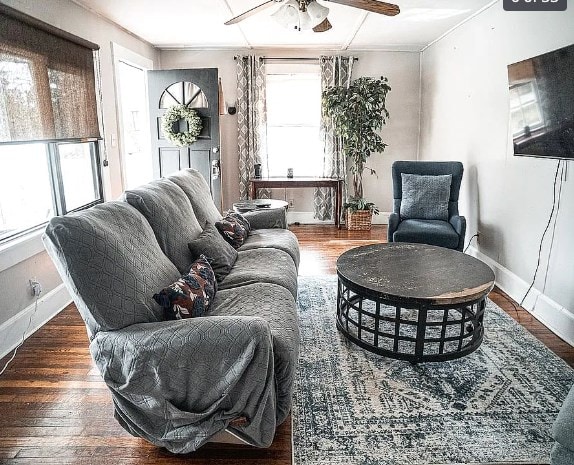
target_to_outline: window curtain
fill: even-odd
[[[75,138],[99,138],[100,134],[97,114],[93,51],[97,46],[88,46],[79,44],[41,29],[41,25],[25,23],[22,19],[12,17],[9,9],[3,7],[0,11],[0,142],[20,142],[42,140],[63,140]]]
[[[262,57],[251,55],[237,57],[237,86],[238,143],[239,165],[240,199],[245,200],[249,198],[249,180],[255,176],[255,164],[260,163],[262,168],[262,176],[268,176],[267,150],[266,143],[266,97],[265,74],[265,63]],[[260,189],[257,195],[260,198],[270,198],[268,189]]]
[[[324,146],[323,155],[323,177],[330,178],[346,179],[346,159],[343,152],[341,137],[335,136],[332,122],[322,114],[320,131]],[[321,56],[320,61],[321,85],[322,91],[329,87],[336,86],[350,86],[353,64],[355,57],[329,56]],[[314,192],[314,218],[321,220],[334,220],[335,194],[334,189],[328,188],[316,188]],[[343,191],[343,202],[347,197],[347,187],[345,181]]]

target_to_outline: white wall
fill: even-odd
[[[416,159],[417,155],[418,142],[420,99],[420,85],[419,54],[408,52],[361,52],[352,54],[360,59],[354,66],[353,77],[368,76],[378,77],[382,75],[386,76],[392,89],[387,98],[387,105],[391,118],[382,131],[383,140],[390,145],[382,156],[376,154],[369,159],[369,165],[378,172],[378,178],[365,174],[364,183],[365,195],[377,204],[384,213],[392,210],[392,187],[390,167],[395,159]],[[163,69],[213,67],[218,68],[222,83],[225,101],[231,104],[236,102],[236,68],[234,55],[251,53],[271,57],[318,57],[319,53],[299,50],[289,51],[271,49],[267,50],[219,51],[165,50],[161,52],[161,65]],[[237,141],[237,116],[225,115],[221,117],[222,147],[222,178],[224,201],[224,207],[228,208],[239,197]],[[286,198],[295,198],[295,212],[312,212],[312,189],[293,189],[285,194]],[[277,198],[283,198],[284,194],[282,190],[274,193]],[[386,221],[386,215],[381,215],[378,222]],[[300,216],[304,218],[311,218],[310,214]],[[324,52],[327,56],[335,52]]]
[[[461,212],[468,218],[467,238],[480,230],[476,254],[495,267],[498,284],[516,300],[521,300],[533,276],[537,260],[539,243],[551,211],[553,195],[553,184],[557,161],[513,156],[509,127],[507,65],[534,56],[574,43],[574,9],[570,8],[565,12],[504,12],[501,0],[425,50],[421,54],[422,72],[422,109],[420,147],[420,158],[431,160],[460,160],[466,165],[461,194]],[[541,268],[532,297],[524,305],[557,333],[574,343],[574,244],[572,240],[574,229],[574,180],[572,172],[564,185],[553,248],[548,267],[547,285],[543,288],[550,241],[546,241],[543,251]]]
[[[10,243],[0,248],[0,329],[0,358],[19,341],[31,315],[34,315],[29,328],[35,329],[61,309],[64,303],[68,302],[69,298],[51,261],[39,243],[39,235],[19,248]],[[122,192],[118,147],[113,147],[110,142],[112,134],[117,137],[116,101],[114,86],[111,43],[115,42],[130,50],[155,62],[157,67],[159,53],[153,47],[129,34],[113,24],[67,0],[24,1],[20,0],[3,0],[3,3],[59,28],[100,45],[104,125],[106,133],[109,166],[103,169],[104,187],[106,199],[116,198]],[[28,279],[35,277],[44,287],[43,297],[39,302],[38,309],[34,313],[34,300],[31,295]]]

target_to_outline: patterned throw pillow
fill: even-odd
[[[448,221],[448,210],[452,175],[420,175],[401,173],[402,183],[402,198],[400,206],[400,215],[402,219],[415,219],[438,220]]]
[[[189,273],[183,276],[174,283],[163,289],[157,294],[153,295],[153,299],[164,309],[164,315],[167,320],[173,320],[203,316],[208,311],[216,292],[216,281],[214,273],[206,257],[202,254],[199,259],[192,264]]]
[[[216,227],[225,240],[237,249],[245,242],[250,230],[250,226],[248,221],[243,216],[238,213],[229,212],[225,217],[215,223]]]

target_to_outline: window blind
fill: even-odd
[[[100,138],[97,110],[93,48],[89,42],[80,40],[74,41],[65,38],[66,33],[57,34],[50,32],[51,26],[41,27],[39,20],[28,22],[23,20],[8,13],[3,8],[0,12],[0,142],[57,141],[72,139],[85,139]]]

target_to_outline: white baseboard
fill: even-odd
[[[331,220],[327,221],[323,221],[315,219],[313,212],[304,211],[300,212],[296,211],[287,211],[287,220],[288,224],[298,223],[303,224],[331,224],[335,223]],[[372,220],[372,224],[381,224],[385,225],[389,223],[388,222],[389,212],[382,212],[378,215],[373,215]]]
[[[574,315],[564,307],[533,287],[522,306],[527,310],[538,320],[554,333],[569,344],[574,346]],[[497,286],[517,302],[521,301],[527,291],[530,284],[523,280],[506,268],[487,256],[483,254],[474,247],[469,247],[469,253],[490,266],[493,270],[495,274],[495,281]]]
[[[0,359],[14,350],[22,340],[22,336],[26,331],[25,338],[27,338],[67,306],[72,301],[64,283],[37,299],[37,310],[35,302],[2,324],[0,326]]]

